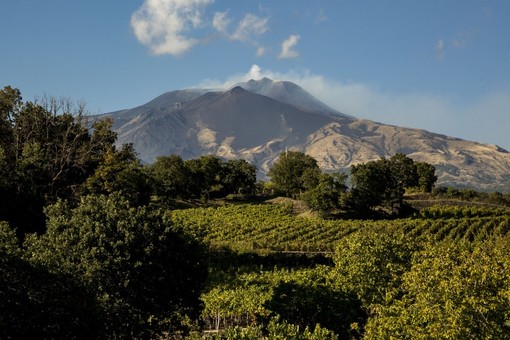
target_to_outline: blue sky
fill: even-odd
[[[324,102],[344,113],[385,123],[424,129],[466,139],[495,144],[510,150],[510,1],[434,0],[427,1],[395,0],[352,1],[332,0],[255,1],[183,0],[99,0],[78,1],[57,0],[0,0],[0,86],[9,85],[20,89],[26,101],[45,94],[85,101],[91,113],[108,112],[140,105],[166,91],[192,87],[220,87],[251,78],[268,77],[296,82]]]

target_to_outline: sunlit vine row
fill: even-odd
[[[171,215],[174,222],[192,235],[200,238],[212,247],[226,247],[241,251],[255,251],[259,250],[278,251],[328,252],[333,251],[335,243],[350,233],[367,228],[397,228],[410,237],[416,239],[426,237],[438,240],[460,240],[473,242],[504,235],[509,232],[510,216],[507,210],[469,207],[437,207],[429,208],[410,218],[403,219],[374,221],[366,220],[326,220],[318,218],[307,218],[292,216],[290,207],[279,205],[232,205],[212,208],[199,208],[173,211]]]

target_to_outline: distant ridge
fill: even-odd
[[[143,161],[151,164],[158,156],[176,154],[186,159],[211,154],[226,158],[241,158],[249,160],[258,167],[260,176],[264,176],[280,153],[287,149],[303,151],[315,158],[323,169],[330,171],[347,170],[351,165],[403,153],[418,161],[425,161],[436,166],[440,184],[481,189],[493,189],[510,188],[510,153],[498,146],[468,141],[418,129],[398,127],[355,118],[336,111],[320,101],[296,84],[286,81],[273,81],[269,77],[236,84],[227,90],[189,89],[166,92],[147,103],[131,109],[105,114],[114,118],[114,128],[118,134],[118,143],[132,143]]]

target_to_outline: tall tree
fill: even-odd
[[[438,178],[435,173],[435,167],[432,165],[425,162],[415,162],[417,168],[418,182],[418,188],[425,192],[431,192]]]
[[[29,231],[43,231],[44,224],[43,206],[60,198],[71,198],[75,195],[77,187],[82,184],[98,165],[107,149],[113,146],[115,135],[109,129],[112,124],[97,122],[93,124],[93,133],[89,130],[90,124],[83,105],[75,106],[71,101],[64,99],[46,98],[39,102],[23,102],[20,91],[10,87],[6,87],[0,91],[0,145],[5,166],[2,171],[7,178],[8,185],[4,185],[0,191],[3,202],[0,212],[0,218],[8,220],[22,233]]]
[[[318,183],[321,172],[314,158],[301,152],[293,151],[286,151],[288,152],[281,153],[278,159],[267,173],[273,183],[276,190],[289,197],[295,197],[307,190],[314,188]]]
[[[245,160],[239,159],[235,159],[233,160],[229,160],[223,164],[223,173],[221,181],[224,188],[225,195],[234,194],[245,196],[249,196],[254,195],[256,183],[256,167]]]

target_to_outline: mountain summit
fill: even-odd
[[[306,111],[315,112],[320,112],[328,114],[334,114],[346,116],[323,103],[314,97],[302,88],[294,83],[286,81],[274,81],[266,77],[259,80],[250,80],[246,82],[237,84],[234,86],[239,86],[251,92],[270,97],[276,100],[293,105]]]
[[[105,114],[114,119],[114,128],[118,134],[118,143],[132,143],[143,161],[151,164],[158,156],[176,154],[186,159],[211,154],[226,158],[244,158],[257,166],[262,177],[281,153],[287,149],[300,150],[315,158],[324,170],[333,171],[344,170],[355,164],[403,153],[418,161],[424,161],[436,166],[440,184],[481,189],[498,188],[510,185],[510,153],[496,146],[467,141],[422,130],[386,125],[345,115],[331,108],[294,83],[263,78],[236,84],[225,92],[205,89],[189,89],[168,92],[143,105],[130,109]]]

